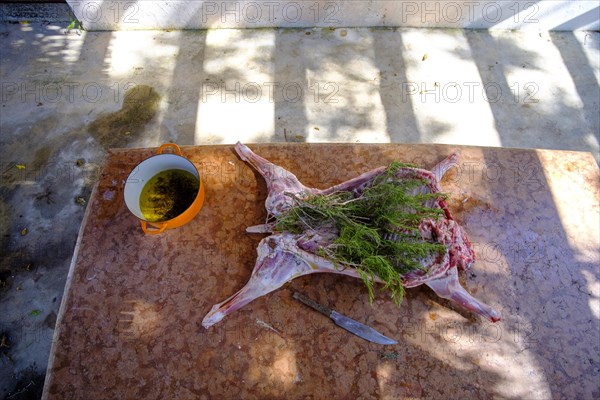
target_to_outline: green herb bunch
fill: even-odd
[[[379,277],[384,283],[384,288],[390,291],[391,297],[398,306],[404,297],[401,275],[424,267],[419,261],[447,250],[443,244],[422,240],[418,227],[421,221],[428,218],[438,219],[443,213],[442,209],[429,206],[434,200],[445,197],[444,194],[418,190],[426,185],[427,181],[417,176],[399,179],[395,177],[399,169],[407,167],[415,168],[414,165],[393,162],[357,196],[348,191],[340,191],[325,195],[313,195],[302,198],[288,193],[294,200],[295,204],[288,212],[278,216],[275,222],[275,230],[300,233],[310,230],[327,229],[335,228],[339,236],[333,242],[319,249],[318,255],[325,257],[342,267],[354,267],[363,279],[368,289],[370,300],[373,301],[375,277]]]

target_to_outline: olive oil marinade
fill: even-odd
[[[160,222],[172,219],[184,212],[194,201],[197,195],[200,183],[197,177],[193,174],[187,171],[179,169],[169,169],[161,172],[151,178],[145,185],[142,190],[140,197],[140,208],[145,220],[152,222]]]

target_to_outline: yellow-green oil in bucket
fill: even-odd
[[[193,174],[187,171],[179,169],[170,169],[161,172],[152,177],[144,186],[140,195],[140,210],[146,221],[151,222],[160,222],[167,221],[176,217],[185,211],[194,201],[198,193],[200,183],[198,178]]]

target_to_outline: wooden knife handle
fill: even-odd
[[[316,302],[301,294],[297,292],[294,292],[293,297],[295,299],[300,301],[306,305],[312,308],[329,317],[330,317],[333,311],[333,310]]]

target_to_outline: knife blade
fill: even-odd
[[[374,329],[357,321],[352,319],[316,302],[305,296],[297,292],[294,291],[293,298],[316,310],[332,319],[337,325],[358,336],[368,341],[384,345],[391,345],[396,344],[398,342],[381,334]]]

